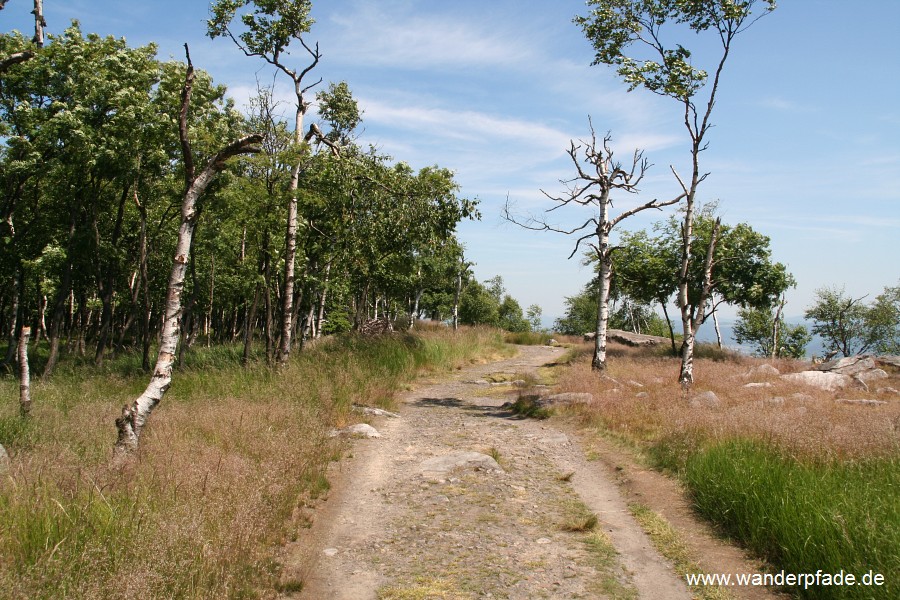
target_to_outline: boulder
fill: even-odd
[[[848,375],[838,373],[818,371],[801,371],[803,372],[781,375],[782,380],[805,385],[828,391],[834,391],[845,388],[851,385],[852,381]]]
[[[900,368],[900,356],[892,355],[882,355],[884,356],[879,356],[874,359],[877,364],[884,366],[888,365],[896,368]]]
[[[772,365],[766,364],[761,364],[750,369],[745,375],[749,377],[772,377],[780,375],[780,371]]]
[[[653,346],[670,342],[668,338],[635,333],[616,329],[609,329],[607,332],[607,339],[613,341],[626,345],[636,347]]]
[[[864,382],[868,382],[888,378],[889,376],[887,372],[879,368],[874,368],[874,369],[865,371],[858,373],[856,377]]]
[[[692,408],[701,408],[705,407],[710,408],[716,408],[721,406],[721,401],[715,393],[711,391],[705,391],[694,396],[690,399],[689,404]]]
[[[816,366],[814,370],[825,372],[837,373],[849,376],[876,368],[875,362],[872,356],[866,355],[860,355],[846,357],[836,360],[829,361]]]
[[[896,396],[900,396],[900,391],[892,387],[881,387],[876,389],[876,393],[879,394]]]

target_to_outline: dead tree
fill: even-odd
[[[658,209],[678,203],[685,197],[684,192],[671,200],[661,201],[656,199],[625,211],[615,217],[610,216],[613,201],[612,194],[616,190],[636,195],[639,191],[638,186],[651,165],[640,150],[635,150],[629,170],[625,170],[620,162],[616,161],[611,146],[612,135],[607,133],[599,144],[593,125],[589,119],[591,134],[590,141],[571,142],[567,152],[577,171],[577,177],[559,182],[567,189],[562,195],[554,196],[542,190],[543,194],[557,204],[545,212],[551,212],[563,207],[573,205],[593,208],[597,213],[578,227],[566,228],[550,224],[544,217],[538,218],[531,217],[523,221],[512,215],[508,199],[504,212],[506,219],[524,228],[539,231],[550,231],[569,235],[580,234],[570,255],[570,259],[577,253],[583,243],[590,247],[599,264],[599,293],[594,355],[592,361],[592,370],[603,372],[606,368],[606,347],[609,312],[609,294],[612,275],[614,247],[610,246],[610,234],[614,227],[623,220],[646,209]]]
[[[186,43],[187,71],[181,97],[182,101],[179,119],[179,131],[185,170],[185,191],[183,196],[181,224],[172,268],[167,289],[165,315],[156,365],[149,384],[144,393],[133,402],[123,407],[122,414],[116,421],[118,436],[115,448],[119,456],[137,449],[141,432],[152,411],[162,399],[171,384],[173,366],[177,349],[182,308],[181,300],[185,277],[190,260],[190,252],[197,215],[197,202],[208,186],[225,167],[227,160],[237,155],[258,152],[263,136],[258,134],[248,135],[232,142],[213,156],[198,174],[194,162],[188,132],[188,115],[194,77],[194,71]]]
[[[43,13],[43,0],[34,0],[34,8],[32,12],[35,22],[35,34],[31,42],[39,49],[44,46],[44,30],[47,25]],[[12,54],[4,58],[0,59],[0,73],[4,72],[10,67],[16,64],[24,62],[36,56],[33,50],[24,50]],[[6,0],[0,1],[0,11],[5,7]]]

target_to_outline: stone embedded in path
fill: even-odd
[[[847,375],[839,373],[816,371],[803,371],[801,372],[782,375],[780,379],[791,382],[806,385],[827,391],[836,391],[847,387],[851,385],[852,379]]]
[[[358,405],[353,405],[352,409],[361,412],[364,414],[376,416],[385,416],[393,418],[398,418],[401,416],[398,414],[381,409],[373,407]]]
[[[430,458],[421,463],[420,469],[423,477],[434,479],[443,479],[457,469],[498,473],[503,472],[503,470],[493,457],[481,453],[469,451],[458,451],[450,454]]]

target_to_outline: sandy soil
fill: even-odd
[[[401,398],[400,418],[377,417],[371,420],[381,438],[353,440],[351,455],[333,466],[329,496],[315,512],[313,526],[284,551],[285,578],[304,582],[302,591],[284,597],[338,600],[456,598],[623,598],[670,599],[691,598],[691,593],[629,513],[626,503],[635,499],[654,508],[687,533],[689,544],[707,572],[734,572],[756,568],[739,551],[718,540],[693,519],[678,487],[663,476],[638,469],[623,452],[603,442],[590,441],[593,461],[587,460],[582,442],[561,423],[519,418],[500,406],[509,399],[500,393],[503,388],[484,381],[493,374],[533,372],[561,355],[561,348],[523,347],[515,358],[466,368],[440,381],[424,382]],[[448,457],[474,458],[461,452],[479,453],[496,459],[499,470],[488,460],[447,471],[437,463]],[[767,590],[737,590],[736,597],[769,598]],[[580,526],[592,512],[599,519],[595,529]]]

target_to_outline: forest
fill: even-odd
[[[37,47],[26,35],[15,32],[0,37],[0,56],[34,55],[14,65],[5,60],[0,100],[2,207],[0,321],[6,340],[3,365],[10,367],[22,326],[32,329],[32,362],[42,377],[51,375],[61,355],[89,356],[96,364],[124,352],[141,351],[145,370],[151,368],[151,349],[160,337],[169,277],[178,236],[188,169],[208,162],[226,143],[253,133],[263,137],[252,153],[233,158],[197,202],[180,318],[178,360],[196,343],[243,342],[245,361],[263,353],[269,363],[322,334],[358,329],[370,319],[404,317],[410,325],[418,315],[444,321],[455,314],[465,257],[454,230],[461,219],[478,218],[477,201],[462,198],[451,170],[435,165],[415,172],[405,162],[357,145],[353,136],[362,116],[346,82],[314,86],[315,50],[308,55],[309,82],[297,98],[298,116],[315,103],[319,120],[306,131],[295,129],[273,100],[271,89],[260,88],[248,113],[238,110],[209,73],[197,69],[186,124],[190,152],[185,155],[178,124],[187,63],[159,60],[154,46],[131,48],[121,39],[84,34],[75,22]]]

